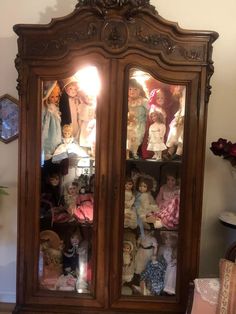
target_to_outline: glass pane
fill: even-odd
[[[127,130],[126,153],[126,180],[124,190],[124,217],[122,282],[121,293],[125,295],[136,296],[170,297],[176,294],[176,284],[178,237],[181,161],[183,149],[183,140],[186,86],[165,84],[144,71],[134,68],[129,73]]]
[[[76,291],[80,293],[92,293],[93,281],[92,263],[93,259],[93,245],[94,195],[95,164],[96,130],[96,114],[97,96],[99,92],[100,84],[98,72],[95,67],[90,66],[79,70],[71,77],[55,81],[44,81],[42,88],[42,144],[41,167],[41,191],[40,224],[39,280],[40,288],[48,290]]]

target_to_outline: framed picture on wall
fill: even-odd
[[[19,129],[19,114],[18,101],[13,97],[7,94],[6,94],[0,97],[0,141],[5,142],[3,143],[8,143],[12,141],[17,138]]]

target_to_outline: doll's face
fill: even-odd
[[[129,181],[128,180],[125,184],[125,189],[129,191],[131,191],[133,187],[133,182]]]
[[[52,176],[54,177],[50,177],[49,180],[50,184],[53,186],[58,186],[60,182],[60,180],[59,176]]]
[[[156,112],[152,112],[150,115],[150,119],[153,123],[157,121],[158,119],[158,114]]]
[[[63,128],[63,132],[62,130],[63,136],[64,138],[68,138],[72,137],[72,129],[70,128]]]
[[[68,188],[68,194],[71,195],[76,195],[77,193],[77,187],[74,185],[70,185]]]
[[[156,96],[156,104],[161,107],[164,105],[165,99],[164,95],[162,91],[159,91]]]
[[[130,253],[131,251],[131,247],[128,243],[124,243],[123,246],[123,252],[126,253]]]
[[[140,89],[135,87],[129,87],[129,97],[133,99],[137,99],[140,95]]]
[[[59,92],[57,90],[53,90],[49,97],[48,98],[48,102],[51,104],[58,104],[59,102]]]
[[[176,181],[175,177],[171,176],[167,176],[167,180],[166,183],[168,187],[168,188],[172,188],[176,185]]]
[[[143,182],[141,182],[139,186],[139,190],[142,194],[143,193],[147,192],[148,188],[147,184]]]
[[[75,83],[70,83],[65,89],[67,94],[71,97],[73,97],[77,96],[78,92],[78,85]]]
[[[78,245],[80,241],[79,236],[77,235],[72,235],[71,240],[71,244],[74,246]]]

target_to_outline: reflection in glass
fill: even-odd
[[[95,169],[96,123],[96,112],[97,98],[100,88],[100,83],[97,68],[90,66],[79,70],[76,74],[66,79],[54,81],[44,81],[42,88],[42,142],[41,165],[41,180],[40,229],[40,246],[38,271],[40,288],[50,290],[75,291],[79,293],[91,293],[93,284],[92,262],[93,250],[94,191]]]
[[[126,155],[126,178],[124,190],[124,215],[123,248],[122,284],[121,291],[123,295],[144,296],[172,296],[176,294],[177,254],[180,196],[180,177],[183,148],[183,140],[186,86],[166,84],[156,79],[146,72],[133,68],[129,74],[128,104]]]

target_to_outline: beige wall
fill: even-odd
[[[169,20],[178,22],[181,27],[189,29],[199,29],[214,30],[220,33],[220,38],[215,42],[213,57],[215,64],[215,73],[211,81],[212,85],[212,94],[209,105],[206,149],[205,178],[203,204],[203,215],[201,245],[200,272],[202,276],[217,275],[219,257],[223,256],[228,243],[236,236],[233,231],[229,232],[227,228],[219,224],[217,217],[221,211],[228,209],[235,210],[235,205],[236,198],[234,194],[236,183],[232,177],[229,165],[219,157],[215,157],[209,150],[210,142],[222,137],[236,141],[235,120],[236,110],[235,106],[236,92],[236,64],[234,58],[236,54],[236,24],[235,20],[236,2],[232,0],[228,0],[226,5],[220,1],[210,0],[191,1],[187,0],[153,0],[152,4],[156,5],[159,14]],[[17,98],[16,83],[17,74],[14,65],[14,59],[17,52],[16,37],[12,29],[13,25],[19,23],[48,23],[52,17],[59,17],[69,13],[73,10],[76,0],[9,0],[0,2],[0,60],[0,95],[7,93]],[[10,196],[2,198],[0,204],[0,302],[15,302],[16,233],[16,222],[17,202],[16,197],[18,140],[8,144],[0,143],[0,184],[9,186]]]

